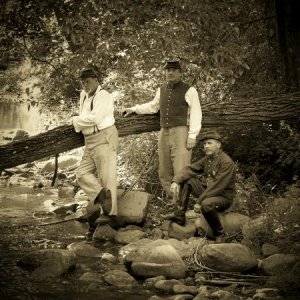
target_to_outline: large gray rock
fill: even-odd
[[[176,285],[180,284],[180,281],[175,279],[171,279],[169,280],[161,280],[157,281],[154,285],[156,289],[162,292],[167,293],[173,293],[173,287]]]
[[[134,258],[131,267],[133,274],[145,278],[153,277],[161,275],[165,276],[167,278],[184,278],[186,273],[187,269],[182,259],[174,247],[170,245],[167,241],[161,240],[156,240],[144,247],[142,253]]]
[[[81,281],[92,283],[96,283],[100,284],[104,283],[103,278],[104,277],[100,274],[95,272],[87,272],[83,274],[79,279]]]
[[[225,232],[230,234],[237,233],[241,231],[243,226],[248,223],[251,219],[248,216],[233,212],[220,212],[219,215],[220,220]],[[200,214],[198,219],[195,221],[195,225],[199,234],[202,236],[206,236],[210,238],[214,236],[211,228],[206,221],[202,214]]]
[[[118,190],[118,215],[114,221],[118,227],[123,227],[128,224],[137,224],[139,225],[144,223],[148,212],[149,200],[152,196],[148,193],[136,191],[130,191],[121,197],[123,190]]]
[[[114,286],[121,287],[131,288],[137,286],[138,284],[136,280],[129,274],[126,272],[118,270],[113,270],[106,272],[103,276],[104,280],[109,284]]]
[[[126,264],[127,262],[131,264],[131,262],[144,253],[149,244],[151,244],[153,241],[150,239],[144,238],[137,241],[133,242],[132,242],[121,248],[120,249],[118,255],[119,253],[119,259],[121,262]]]
[[[290,254],[282,254],[278,253],[280,254],[275,254],[270,256],[266,258],[261,261],[261,267],[264,272],[265,273],[269,275],[280,275],[288,272],[292,269],[294,265],[300,261],[300,256],[298,256]]]
[[[32,276],[36,278],[41,280],[52,277],[57,277],[67,272],[70,268],[75,267],[77,262],[76,255],[68,250],[56,249],[42,249],[44,250],[39,250],[26,255],[19,260],[17,264],[22,267],[32,269],[34,269]]]
[[[233,272],[240,272],[247,271],[258,266],[258,261],[254,253],[250,249],[243,245],[236,243],[231,243],[229,244],[212,244],[204,246],[201,251],[197,256],[200,261],[206,266],[213,269],[218,271]]]
[[[97,227],[93,235],[93,239],[96,241],[112,241],[114,240],[117,233],[117,231],[112,228],[108,225],[107,224],[105,225],[97,226]]]
[[[101,251],[97,248],[85,242],[75,242],[67,246],[67,249],[72,252],[76,254],[77,256],[88,257],[102,257],[102,255]]]
[[[196,227],[194,224],[194,222],[188,222],[183,226],[180,225],[175,222],[171,222],[168,229],[168,235],[170,238],[174,238],[180,240],[189,239],[187,238],[193,237],[196,231]]]
[[[134,242],[146,237],[146,233],[141,230],[137,229],[132,229],[130,230],[118,230],[115,237],[115,241],[118,243],[123,244],[128,244],[132,242]]]
[[[178,239],[170,238],[172,239],[168,239],[167,241],[170,245],[174,247],[177,252],[181,257],[182,258],[187,258],[191,256],[193,252],[192,251],[192,250],[185,242],[177,240]]]
[[[62,170],[70,168],[75,168],[79,163],[79,159],[75,157],[59,157],[58,160],[58,167],[61,171]],[[42,173],[49,173],[54,171],[55,169],[55,160],[53,159],[54,160],[47,161],[44,165],[41,170]]]

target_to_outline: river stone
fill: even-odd
[[[290,271],[293,267],[294,265],[300,261],[300,256],[298,256],[290,254],[282,254],[278,253],[270,256],[262,260],[261,267],[265,274],[270,275],[281,275],[282,273],[286,273]]]
[[[137,241],[145,237],[146,237],[146,233],[141,230],[139,230],[133,229],[135,230],[127,230],[123,231],[121,230],[117,231],[116,235],[115,236],[115,240],[117,243],[124,244],[129,244],[129,243]]]
[[[181,257],[181,258],[185,258],[190,257],[193,252],[192,253],[192,249],[189,248],[187,244],[182,241],[177,240],[177,239],[172,238],[167,240],[168,243],[175,248],[175,249]]]
[[[72,186],[59,186],[58,189],[58,194],[59,198],[68,198],[73,199],[75,195],[74,187]]]
[[[67,169],[72,167],[75,168],[79,163],[79,159],[74,157],[59,157],[58,160],[58,168],[61,170]],[[41,173],[49,173],[54,171],[55,169],[55,160],[50,160],[45,163],[41,170]]]
[[[129,274],[126,272],[118,270],[113,270],[106,272],[103,276],[104,279],[108,284],[119,287],[134,287],[138,285],[137,281]]]
[[[89,282],[98,283],[100,284],[104,282],[103,280],[103,276],[101,274],[94,272],[87,272],[83,274],[79,279],[80,281]]]
[[[152,196],[146,192],[132,191],[127,192],[122,198],[123,190],[117,190],[117,196],[118,214],[114,220],[115,226],[122,227],[128,224],[135,224],[139,225],[144,223],[148,212],[149,200]],[[104,204],[104,206],[108,204]]]
[[[170,297],[169,296],[169,300],[190,300],[194,299],[194,296],[189,294],[179,294],[181,295],[177,295]]]
[[[224,290],[219,290],[214,292],[210,295],[215,299],[226,300],[240,300],[241,298],[239,296],[235,295],[232,293],[228,291]]]
[[[255,267],[257,267],[258,261],[254,253],[247,247],[243,245],[237,243],[233,243],[227,244],[213,244],[207,245],[203,247],[201,252],[197,256],[199,260],[203,262],[204,265],[208,267],[218,271],[231,272],[240,272],[247,271]]]
[[[18,130],[17,130],[13,139],[13,141],[19,140],[25,138],[29,137],[29,133],[27,131],[20,129]]]
[[[190,253],[196,253],[201,252],[202,247],[209,244],[213,244],[215,242],[213,241],[208,240],[205,238],[193,237],[189,239],[186,242],[188,248]]]
[[[70,268],[75,267],[77,262],[76,255],[68,250],[58,249],[43,249],[31,253],[22,257],[16,264],[22,267],[31,269],[35,269],[32,275],[36,278],[43,279],[49,277],[56,277],[61,275],[67,272]]]
[[[167,293],[171,294],[172,292],[173,294],[173,287],[176,285],[180,284],[180,281],[176,279],[172,279],[168,280],[160,280],[155,283],[154,286],[157,290]]]
[[[119,259],[122,263],[126,262],[126,261],[131,263],[134,259],[131,259],[131,257],[134,258],[140,255],[140,253],[143,253],[144,251],[144,247],[147,247],[150,243],[154,242],[150,239],[144,238],[135,242],[132,242],[127,245],[120,248],[119,253]]]
[[[168,235],[170,238],[174,238],[180,240],[189,239],[187,238],[193,237],[196,231],[196,226],[192,223],[187,222],[183,227],[175,222],[171,222],[169,227],[168,230]]]
[[[67,246],[67,249],[72,252],[76,254],[77,256],[86,257],[102,257],[102,255],[101,251],[97,248],[89,244],[88,244],[84,241],[82,242],[75,242]]]
[[[97,226],[97,227],[93,235],[93,240],[98,241],[110,241],[114,240],[117,233],[117,231],[112,228],[108,225],[107,224],[105,225]]]
[[[160,280],[166,280],[166,278],[162,275],[159,276],[148,278],[144,281],[143,285],[147,288],[153,288],[156,282],[158,282]]]
[[[136,275],[141,277],[146,278],[163,275],[167,278],[176,278],[174,279],[184,278],[186,273],[187,269],[182,259],[174,247],[170,245],[167,241],[161,240],[156,240],[149,244],[143,248],[144,251],[137,257],[133,261],[131,267],[132,272]]]
[[[173,286],[173,292],[176,294],[186,294],[197,295],[198,293],[198,288],[195,286],[190,286],[182,284],[177,284]]]
[[[239,213],[231,212],[220,212],[219,215],[220,221],[222,225],[225,232],[231,234],[237,233],[241,231],[243,226],[251,220],[248,216]],[[211,228],[206,221],[203,215],[201,213],[200,216],[196,221],[195,219],[195,225],[199,234],[202,236],[206,236],[210,238],[213,238],[214,236]]]

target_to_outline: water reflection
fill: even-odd
[[[38,103],[12,103],[0,102],[0,130],[3,131],[5,130],[22,129],[26,131],[31,135],[34,135],[43,131],[43,123],[45,116],[40,110]]]

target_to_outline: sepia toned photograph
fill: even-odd
[[[297,300],[300,293],[300,3],[296,0],[0,0],[0,300],[243,300]]]

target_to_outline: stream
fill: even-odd
[[[54,221],[59,218],[49,213],[52,201],[57,201],[57,195],[53,189],[37,190],[20,186],[7,187],[2,183],[0,197],[0,228],[1,232],[0,243],[0,299],[118,299],[141,300],[150,298],[150,292],[141,286],[132,290],[121,289],[111,286],[102,286],[96,291],[87,291],[88,283],[78,280],[86,272],[97,272],[101,273],[101,264],[99,264],[99,258],[94,258],[78,257],[77,267],[63,276],[45,281],[34,281],[30,276],[30,272],[17,266],[17,261],[26,254],[35,250],[49,248],[64,248],[71,243],[85,240],[86,224],[75,221],[55,225],[39,227],[38,224]],[[116,255],[120,247],[112,243],[93,245],[105,253],[109,252]]]

